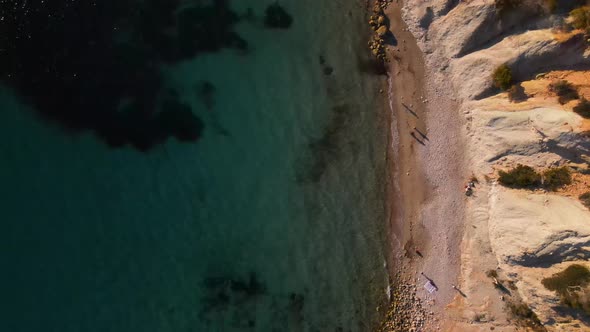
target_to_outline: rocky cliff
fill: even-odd
[[[405,4],[404,16],[424,52],[428,68],[447,81],[448,91],[442,92],[452,95],[461,106],[454,111],[464,114],[464,134],[468,138],[469,168],[480,182],[468,205],[462,263],[462,288],[470,294],[464,298],[459,297],[448,309],[455,322],[449,325],[449,331],[476,331],[481,330],[512,331],[519,322],[509,312],[507,303],[524,301],[533,311],[543,325],[538,330],[589,331],[588,318],[581,311],[569,310],[560,304],[557,296],[542,286],[541,281],[572,263],[586,264],[590,251],[590,212],[577,200],[578,189],[556,191],[507,189],[496,183],[497,170],[523,164],[542,169],[559,165],[568,165],[576,172],[574,188],[587,188],[587,173],[590,157],[589,122],[571,110],[579,101],[560,104],[556,96],[546,91],[549,82],[565,78],[578,88],[579,95],[590,100],[590,52],[588,36],[567,26],[567,10],[557,10],[557,14],[550,14],[542,1],[523,1],[521,5],[501,14],[493,0],[417,0]],[[491,75],[495,68],[505,63],[512,69],[513,80],[522,90],[522,100],[515,101],[494,87]],[[514,289],[504,288],[506,292],[499,291],[486,276],[487,269],[493,269],[500,280],[514,285]]]

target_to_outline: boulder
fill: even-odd
[[[381,25],[376,31],[379,37],[383,37],[389,32],[388,28],[384,25]]]

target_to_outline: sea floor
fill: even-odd
[[[387,126],[378,91],[380,78],[367,72],[366,36],[364,30],[364,8],[355,1],[280,1],[294,21],[288,29],[265,29],[262,18],[269,1],[229,1],[232,12],[254,14],[236,24],[234,30],[249,44],[247,53],[228,48],[161,65],[162,78],[159,93],[172,95],[190,108],[203,124],[202,136],[195,142],[180,142],[172,137],[144,152],[130,145],[110,147],[91,130],[67,131],[57,122],[44,120],[18,89],[7,85],[0,92],[0,153],[1,261],[5,264],[0,279],[3,301],[0,331],[56,331],[368,331],[377,318],[375,307],[385,296],[387,277],[385,266],[386,165],[385,161]]]

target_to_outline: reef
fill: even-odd
[[[289,28],[292,24],[293,20],[291,16],[276,2],[268,6],[265,12],[264,25],[269,28],[274,28],[285,29]]]
[[[248,43],[233,30],[240,17],[230,9],[226,0],[215,0],[206,5],[181,7],[181,0],[157,0],[139,3],[131,0],[90,2],[61,0],[18,6],[5,2],[0,3],[0,23],[2,51],[0,55],[0,80],[45,120],[57,124],[67,133],[92,132],[109,146],[118,147],[129,145],[144,152],[172,137],[185,141],[197,141],[202,134],[203,122],[191,111],[190,107],[172,96],[163,96],[161,66],[189,59],[200,54],[230,48],[243,53],[248,50]],[[206,90],[202,96],[207,107],[211,106],[211,98]]]

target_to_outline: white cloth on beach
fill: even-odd
[[[428,292],[432,294],[433,292],[437,290],[437,288],[429,281],[427,281],[425,285],[424,286],[424,287]]]

